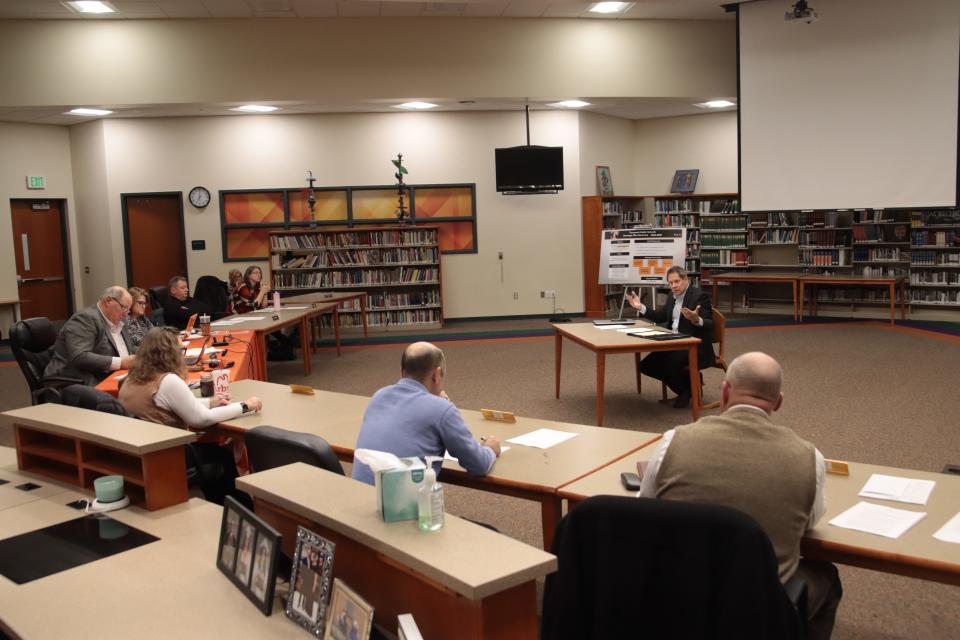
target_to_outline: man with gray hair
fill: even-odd
[[[135,358],[124,320],[128,314],[133,300],[126,289],[117,284],[104,290],[96,303],[76,313],[64,324],[55,343],[52,357],[44,372],[44,377],[62,377],[79,379],[88,386],[94,386],[114,371],[120,369],[129,369]]]
[[[417,342],[406,347],[401,358],[401,378],[397,383],[380,389],[372,398],[365,412],[356,447],[392,453],[399,457],[443,456],[447,450],[469,474],[481,476],[487,474],[500,454],[500,444],[496,438],[488,437],[477,443],[455,405],[450,401],[443,389],[446,367],[443,351],[429,342]],[[374,485],[374,474],[368,466],[355,459],[352,472],[352,478]],[[440,463],[436,463],[435,467],[439,474]]]
[[[639,496],[728,506],[748,514],[760,524],[772,542],[778,562],[781,582],[785,582],[796,573],[806,581],[808,587],[807,636],[811,638],[830,638],[842,590],[835,565],[800,558],[800,541],[806,531],[813,527],[827,509],[823,488],[825,473],[825,458],[814,446],[798,437],[791,429],[775,425],[770,416],[782,406],[782,370],[777,361],[763,353],[751,351],[731,361],[721,388],[721,414],[703,417],[699,421],[667,431],[643,478]]]

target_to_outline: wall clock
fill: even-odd
[[[205,208],[210,202],[210,192],[205,187],[197,186],[192,189],[189,193],[189,201],[195,208]]]

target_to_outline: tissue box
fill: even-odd
[[[416,520],[418,516],[418,491],[424,481],[425,475],[425,465],[419,458],[414,457],[400,459],[405,466],[401,468],[397,468],[380,471],[375,474],[375,481],[378,509],[384,521],[393,522],[408,520]]]

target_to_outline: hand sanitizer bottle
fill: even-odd
[[[444,504],[443,487],[437,480],[433,465],[433,460],[443,460],[436,456],[426,456],[427,467],[424,476],[424,480],[418,492],[418,522],[420,531],[436,531],[444,525]]]
[[[273,305],[273,309],[275,313],[279,313],[281,309],[280,296],[279,292],[275,290],[273,293],[272,299]]]

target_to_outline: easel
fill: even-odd
[[[631,285],[623,285],[623,289],[619,311],[617,318],[617,320],[621,320],[623,316],[624,307],[627,303],[627,294]],[[651,285],[644,287],[651,291],[649,308],[656,309],[656,285]],[[637,285],[636,288],[639,294],[641,286]],[[639,310],[636,311],[639,315]]]

